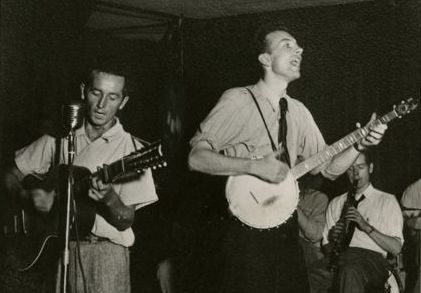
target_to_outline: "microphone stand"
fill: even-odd
[[[71,129],[68,135],[68,160],[67,171],[66,200],[66,205],[64,221],[65,221],[64,231],[65,232],[61,234],[59,231],[59,235],[63,235],[64,235],[64,239],[60,239],[59,241],[64,241],[64,245],[62,258],[61,275],[60,273],[61,280],[60,282],[61,288],[60,292],[66,293],[67,291],[68,270],[69,264],[69,249],[70,231],[71,209],[71,204],[73,199],[74,189],[73,164],[75,153],[75,130]],[[60,218],[63,219],[63,217]]]
[[[419,229],[417,230],[418,242],[418,275],[415,287],[418,287],[418,292],[421,292],[421,229]],[[415,293],[415,290],[414,291]]]

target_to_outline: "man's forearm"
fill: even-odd
[[[386,235],[382,233],[373,227],[371,225],[371,229],[367,231],[365,231],[375,243],[381,247],[381,248],[394,255],[396,255],[401,251],[402,245],[400,241],[396,238],[391,236]]]
[[[353,147],[349,147],[349,148],[333,157],[333,158],[330,163],[326,168],[326,169],[322,171],[323,176],[329,179],[335,179],[346,171],[353,163],[356,159],[360,153]]]
[[[211,150],[207,149],[199,148],[201,149],[193,149],[189,156],[189,167],[193,170],[198,171],[209,174],[216,175],[222,175],[229,176],[234,175],[249,174],[251,169],[251,159],[234,158],[228,157],[217,153]]]
[[[101,202],[101,209],[102,213],[101,214],[105,219],[109,223],[117,229],[117,230],[122,231],[130,227],[134,220],[134,215],[135,211],[134,207],[130,206],[126,206],[121,200],[119,196],[115,193],[114,189],[111,189],[104,198]]]

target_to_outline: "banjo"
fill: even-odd
[[[393,110],[381,117],[373,121],[364,127],[359,128],[313,156],[291,168],[286,177],[281,183],[271,183],[262,180],[254,176],[249,175],[229,176],[226,186],[226,196],[231,213],[242,222],[251,227],[261,229],[268,229],[277,227],[287,221],[293,214],[298,204],[299,198],[298,179],[315,168],[330,160],[334,156],[340,153],[349,147],[358,142],[368,135],[370,127],[375,127],[381,124],[385,124],[398,117],[400,118],[417,108],[419,102],[410,98],[393,107]]]

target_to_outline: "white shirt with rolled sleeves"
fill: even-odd
[[[73,165],[85,167],[93,173],[104,164],[109,164],[133,152],[135,149],[131,135],[125,131],[119,121],[117,120],[116,124],[96,140],[91,142],[87,136],[83,126],[75,131],[75,148],[76,152]],[[15,163],[19,170],[25,175],[32,173],[47,173],[54,162],[54,158],[56,143],[55,138],[45,135],[31,144],[17,151],[15,155]],[[136,210],[158,200],[155,188],[151,170],[147,169],[140,177],[126,183],[112,185],[124,204],[129,205],[134,205]],[[119,231],[111,225],[101,216],[97,214],[94,225],[91,232],[98,236],[108,238],[111,242],[128,247],[133,245],[135,239],[133,231],[129,228],[123,231]],[[61,141],[60,164],[67,163],[68,157],[67,149],[68,145],[67,137]],[[136,145],[136,149],[140,149],[143,145],[135,139]]]
[[[421,210],[421,178],[420,178],[406,188],[401,199],[401,203],[404,209],[414,209]],[[419,214],[419,211],[415,211],[413,212]]]
[[[273,152],[268,133],[253,99],[245,87],[230,89],[224,92],[218,102],[202,123],[189,144],[193,147],[200,141],[207,141],[216,152],[222,152],[228,157],[251,158],[260,158]],[[296,165],[297,156],[306,159],[323,150],[327,146],[324,139],[309,110],[299,101],[285,94],[288,104],[288,111],[286,115],[287,125],[287,144],[292,166]],[[278,141],[280,111],[279,106],[280,97],[275,95],[265,84],[261,79],[257,84],[247,87],[253,92],[260,107],[272,138],[275,142]],[[327,162],[310,173],[315,174],[321,171],[325,177],[334,179],[346,170],[330,170]]]
[[[398,238],[403,244],[403,216],[398,201],[394,195],[376,189],[371,185],[362,193],[366,197],[358,204],[358,210],[360,213],[368,223],[382,233],[389,236]],[[323,245],[328,244],[328,232],[336,223],[339,219],[342,211],[343,206],[347,196],[347,192],[333,199],[329,205],[326,214],[326,223],[323,235]],[[384,256],[388,253],[379,246],[364,232],[356,228],[350,243],[349,247],[357,247],[367,249],[378,252]],[[356,194],[356,200],[360,198],[361,194]]]

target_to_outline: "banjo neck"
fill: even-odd
[[[315,168],[330,160],[331,158],[340,153],[349,147],[358,142],[365,137],[368,133],[370,127],[375,127],[381,124],[385,124],[400,116],[398,112],[394,110],[373,121],[364,127],[356,129],[356,130],[329,146],[322,151],[314,155],[308,159],[298,164],[291,169],[291,173],[295,179],[298,179]]]
[[[229,177],[226,185],[226,195],[231,213],[243,223],[253,228],[264,229],[274,228],[286,222],[293,214],[299,202],[299,195],[298,185],[296,180],[310,171],[328,161],[334,156],[338,154],[362,139],[369,133],[371,127],[375,127],[381,124],[385,124],[396,118],[407,114],[417,107],[418,102],[411,98],[396,106],[392,111],[381,117],[371,122],[365,127],[357,129],[343,138],[306,160],[293,167],[287,174],[284,180],[278,183],[270,183],[251,175],[238,175]]]

